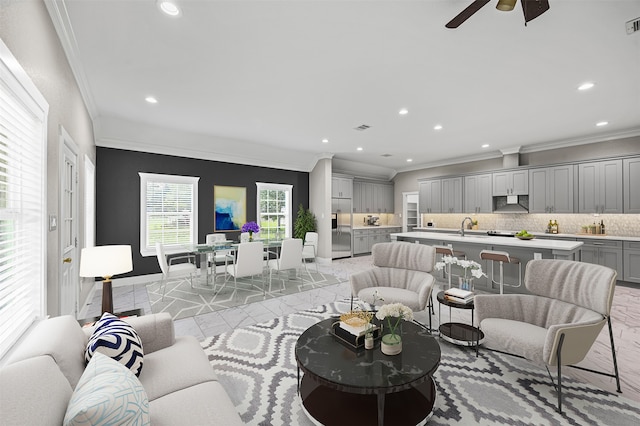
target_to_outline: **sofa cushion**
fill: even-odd
[[[124,365],[139,377],[143,364],[143,349],[141,341],[137,333],[131,325],[110,313],[105,313],[97,323],[92,335],[89,340],[85,355],[85,359],[88,363],[96,351],[108,356]]]
[[[369,287],[361,290],[357,295],[360,300],[367,301],[373,301],[375,292],[377,291],[377,297],[384,299],[384,302],[378,302],[378,304],[393,303],[401,303],[415,311],[419,311],[425,309],[420,304],[420,300],[416,297],[416,293],[412,291],[400,288],[388,287]]]
[[[486,318],[480,323],[480,327],[485,335],[485,339],[483,343],[487,348],[494,349],[521,356],[527,359],[540,364],[544,364],[543,353],[541,349],[544,345],[547,334],[547,329],[528,323],[506,319],[494,318]]]
[[[8,426],[19,425],[54,425],[59,426],[62,422],[65,414],[65,410],[72,394],[72,387],[52,357],[43,355],[16,362],[1,369],[0,374],[0,424]]]
[[[174,345],[157,352],[145,355],[145,366],[139,377],[146,391],[150,401],[179,390],[205,382],[218,380],[199,342],[192,336],[176,337]]]
[[[102,425],[150,425],[149,404],[145,391],[137,377],[125,366],[100,352],[95,352],[87,366],[69,402],[64,419],[64,425],[89,425],[93,426]]]
[[[169,394],[150,402],[151,422],[154,426],[173,425],[210,425],[239,426],[244,424],[241,419],[231,400],[221,384],[216,381],[209,381]]]
[[[84,360],[84,352],[87,343],[87,339],[76,319],[69,315],[46,319],[38,323],[21,344],[17,345],[16,349],[8,363],[12,363],[42,355],[48,355],[53,359],[69,382],[74,389],[83,372],[86,364]]]

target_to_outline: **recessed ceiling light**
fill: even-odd
[[[404,115],[408,114],[409,111],[405,108],[401,108],[403,109],[400,109],[398,113],[400,114],[398,115]]]
[[[412,158],[409,158],[405,161],[410,162],[414,161],[413,160]]]
[[[602,121],[597,123],[596,122],[596,126],[600,127],[605,126],[609,124],[608,121]]]
[[[151,96],[147,96],[145,99],[146,102],[153,104],[157,104],[158,102],[158,101],[155,97]]]
[[[328,143],[329,141],[329,140],[325,138],[326,139],[322,139],[322,143]]]
[[[440,130],[444,127],[443,126],[439,124],[434,126],[434,130]]]
[[[491,145],[487,144],[484,144],[480,146],[483,148],[487,148]]]
[[[363,151],[363,148],[361,147],[357,147],[357,151]]]
[[[591,82],[585,82],[578,87],[578,90],[583,91],[588,90],[594,87],[595,84]]]
[[[160,10],[167,15],[174,17],[181,15],[181,10],[178,5],[176,1],[172,0],[157,0],[157,4]]]

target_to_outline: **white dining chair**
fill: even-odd
[[[172,278],[183,277],[188,274],[191,287],[193,288],[193,276],[197,270],[195,255],[185,255],[172,257],[168,263],[163,246],[159,241],[156,245],[156,253],[158,262],[162,272],[161,286],[163,289],[162,296],[162,300],[164,300],[165,293],[168,280]]]
[[[297,278],[299,270],[303,267],[302,254],[302,239],[286,239],[281,242],[282,244],[279,257],[275,259],[270,259],[267,264],[269,269],[269,291],[271,291],[272,279],[272,275],[274,271],[280,272],[283,271],[295,270],[296,278]],[[283,286],[282,290],[284,290],[284,281]]]
[[[224,262],[225,266],[224,271],[226,280],[227,274],[227,268],[229,261],[233,262],[233,254],[232,250],[228,249],[224,249],[220,250],[216,250],[208,255],[208,262],[212,270],[215,282],[215,275],[217,268],[217,264]],[[215,233],[213,234],[207,234],[205,241],[207,245],[215,245],[216,242],[223,242],[227,241],[225,233]]]
[[[302,253],[303,260],[305,269],[306,269],[308,273],[307,264],[307,260],[312,260],[314,263],[316,268],[316,272],[318,272],[318,267],[316,259],[317,254],[318,238],[318,233],[314,232],[306,232],[304,242]]]
[[[262,275],[263,287],[263,291],[265,290],[264,279],[264,269],[263,262],[264,244],[261,242],[244,242],[237,245],[236,255],[233,264],[227,266],[226,270],[229,275],[233,276],[234,280],[234,287],[237,288],[237,278],[248,277],[258,275]]]

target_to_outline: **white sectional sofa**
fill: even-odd
[[[144,365],[139,378],[148,398],[148,409],[152,425],[222,425],[227,426],[243,424],[223,386],[218,381],[216,375],[198,341],[192,336],[175,337],[173,323],[168,314],[156,314],[126,319],[134,328],[142,340],[144,351]],[[85,369],[84,353],[93,328],[82,328],[72,316],[62,316],[41,321],[20,345],[0,372],[0,408],[2,425],[61,425],[72,394]]]

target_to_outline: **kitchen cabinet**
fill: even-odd
[[[578,198],[579,204],[578,209],[578,213],[623,213],[623,207],[622,199],[623,195],[623,183],[622,160],[610,160],[600,162],[584,163],[578,164]]]
[[[640,157],[632,158],[623,160],[623,177],[624,199],[624,213],[640,213]]]
[[[427,180],[419,182],[419,203],[420,213],[441,213],[442,210],[441,205],[441,179],[435,179],[433,180]]]
[[[618,275],[618,279],[622,279],[624,274],[623,267],[623,248],[622,241],[605,239],[599,240],[592,238],[583,239],[578,237],[577,241],[581,241],[585,244],[581,248],[581,253],[580,260],[584,262],[606,266],[616,270]]]
[[[573,201],[574,187],[574,165],[566,165],[554,167],[533,169],[529,169],[529,213],[574,213]]]
[[[624,262],[623,260],[624,270],[622,279],[629,282],[640,283],[640,242],[624,241],[623,244],[623,248]]]
[[[353,188],[353,213],[394,213],[394,207],[393,193],[394,189],[393,185],[382,183],[378,183],[359,181],[354,181]]]
[[[353,245],[354,249],[354,255],[361,254],[366,254],[371,252],[373,245],[383,242],[390,242],[391,240],[390,234],[401,232],[401,227],[392,227],[386,228],[370,227],[363,229],[358,229],[354,230],[354,241]]]
[[[464,212],[469,213],[492,213],[492,174],[481,174],[483,175],[466,176],[464,180]]]
[[[528,183],[528,176],[529,178],[528,170],[519,170],[515,171],[494,172],[492,176],[493,182],[493,196],[522,195],[527,195],[529,190]]]
[[[442,198],[441,213],[463,213],[462,204],[463,196],[462,191],[463,181],[463,177],[456,177],[452,178],[441,179],[441,190]]]
[[[353,180],[348,178],[332,177],[332,198],[342,198],[351,199],[353,190]]]

